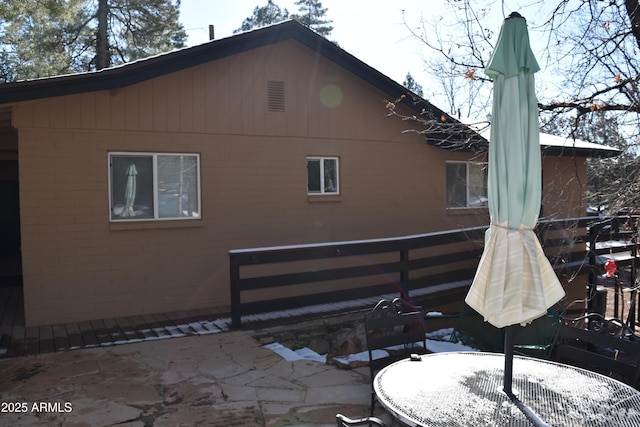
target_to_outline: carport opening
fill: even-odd
[[[18,131],[11,126],[11,109],[7,107],[0,107],[0,237],[0,287],[0,306],[5,312],[0,314],[3,324],[7,319],[7,310],[12,310],[11,321],[24,323],[24,307],[22,285],[21,235],[19,193],[18,152]],[[5,300],[11,300],[11,304]]]

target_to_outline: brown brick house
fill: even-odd
[[[229,301],[228,250],[237,248],[398,236],[488,223],[488,213],[482,205],[482,188],[470,191],[483,156],[471,152],[446,150],[425,142],[424,136],[403,132],[407,123],[385,116],[384,100],[396,98],[404,88],[330,42],[292,21],[101,71],[0,85],[0,177],[4,182],[2,199],[13,201],[4,208],[15,214],[5,221],[6,230],[18,230],[4,252],[21,254],[27,326],[226,305]],[[584,212],[585,158],[594,152],[566,146],[559,152],[553,152],[544,159],[545,200],[554,215],[579,216]],[[446,180],[449,176],[464,180],[462,187]],[[437,116],[443,112],[429,106]]]

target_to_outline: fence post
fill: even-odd
[[[631,294],[631,307],[629,315],[629,325],[635,332],[636,314],[637,309],[637,320],[640,324],[640,310],[637,305],[640,300],[636,287],[636,282],[638,255],[638,228],[637,219],[633,224],[632,244],[631,251],[632,258],[631,269],[631,286],[634,290]],[[629,220],[631,223],[631,216]]]
[[[588,312],[591,312],[593,308],[597,285],[596,284],[596,275],[595,271],[596,267],[596,242],[599,232],[599,226],[593,225],[589,229],[589,252],[588,256],[590,269],[589,269],[587,289],[586,295],[587,299],[587,303],[586,307]]]
[[[401,297],[406,300],[409,300],[409,250],[405,248],[400,250],[400,262],[401,264],[400,275]]]
[[[231,316],[231,324],[232,328],[239,328],[241,325],[240,298],[240,290],[239,286],[240,274],[240,266],[236,256],[230,253],[230,294]]]

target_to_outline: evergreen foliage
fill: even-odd
[[[280,7],[274,4],[272,0],[268,0],[267,5],[263,6],[256,6],[251,17],[246,18],[243,22],[240,28],[233,31],[236,33],[262,27],[285,20],[289,18],[289,13],[287,9],[281,10]]]
[[[13,0],[9,2],[0,2],[0,82],[5,82],[100,69],[106,66],[116,65],[183,47],[187,36],[179,20],[179,0]],[[98,15],[99,7],[106,7],[104,27],[100,26]],[[105,47],[105,57],[98,63],[100,39]]]
[[[416,82],[412,75],[408,72],[403,82],[403,86],[412,92],[421,97],[423,97],[423,90],[422,85]]]
[[[292,18],[296,20],[306,27],[327,38],[333,30],[332,21],[326,18],[327,8],[323,8],[320,0],[298,0],[294,3],[299,7],[297,14],[292,15]]]
[[[234,30],[234,33],[258,28],[277,23],[290,18],[299,22],[304,26],[316,32],[324,37],[328,37],[333,29],[331,25],[332,21],[326,18],[328,9],[322,7],[322,3],[317,0],[299,0],[294,3],[299,7],[298,13],[289,15],[287,8],[283,10],[271,0],[268,0],[266,6],[256,6],[252,15],[244,20],[240,28]]]

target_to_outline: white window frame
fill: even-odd
[[[488,167],[488,163],[479,161],[446,161],[446,165],[455,164],[465,164],[465,180],[464,184],[466,193],[465,194],[465,206],[449,206],[449,190],[448,173],[445,171],[445,180],[447,209],[484,209],[488,208],[488,200],[484,203],[480,204],[470,205],[470,200],[478,198],[471,193],[472,186],[470,180],[471,173],[469,168],[473,165],[481,165],[485,168]],[[489,184],[485,181],[484,185],[485,195]]]
[[[307,156],[306,160],[307,170],[307,195],[311,196],[318,195],[340,195],[340,164],[339,157],[331,156]],[[308,171],[309,161],[319,161],[320,167],[319,174],[320,172],[320,191],[309,191],[309,186]],[[326,188],[324,175],[324,166],[325,160],[330,160],[335,161],[336,180],[335,187],[335,191],[327,191]]]
[[[201,219],[202,200],[201,195],[201,175],[200,154],[196,153],[154,152],[108,152],[107,156],[108,176],[109,212],[109,221],[116,223],[135,221],[165,221],[188,220],[196,220]],[[144,218],[114,216],[114,204],[112,186],[113,186],[112,167],[112,157],[130,157],[151,158],[152,164],[152,178],[153,184],[152,188],[153,196],[153,217],[142,217]],[[181,156],[195,158],[197,170],[196,173],[196,182],[197,188],[195,192],[197,199],[197,207],[194,211],[192,216],[182,216],[160,217],[159,203],[158,158],[163,156]]]

